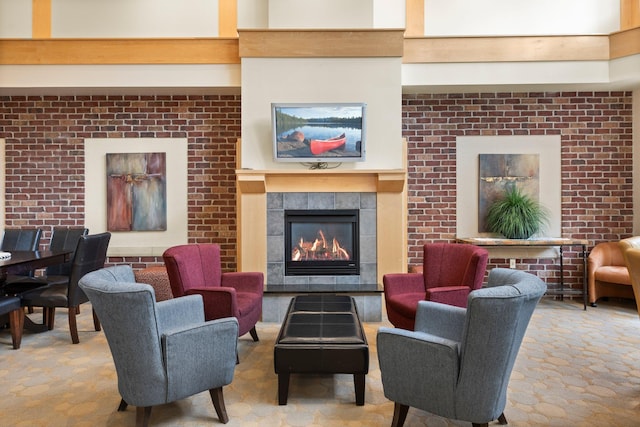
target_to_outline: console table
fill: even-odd
[[[556,292],[548,290],[547,294],[558,294],[562,300],[567,293],[564,288],[563,246],[576,246],[581,247],[581,254],[583,261],[583,286],[582,293],[584,310],[586,310],[588,297],[587,284],[587,250],[588,240],[582,239],[560,238],[549,237],[526,239],[508,239],[477,237],[471,237],[467,238],[457,238],[456,242],[471,244],[479,246],[498,247],[559,247],[560,271],[560,290]]]

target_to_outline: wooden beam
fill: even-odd
[[[622,57],[640,54],[640,27],[615,33],[610,36],[610,55],[611,59],[621,58]]]
[[[405,36],[419,37],[423,37],[425,34],[424,21],[425,17],[424,12],[424,0],[406,0],[406,23]]]
[[[640,27],[640,0],[620,0],[620,28],[622,31],[634,28]]]
[[[428,38],[405,38],[403,63],[454,63],[477,62],[550,61],[572,61],[609,60],[609,36],[602,36],[545,36],[497,37],[450,37]]]
[[[6,65],[83,64],[238,64],[240,60],[238,54],[238,39],[215,38],[217,39],[62,39],[34,40],[0,39],[0,64]]]
[[[219,30],[218,37],[238,37],[237,28],[237,0],[218,0],[218,26]]]
[[[32,38],[51,38],[51,0],[32,0]]]
[[[401,57],[403,48],[403,30],[239,30],[240,44],[239,50],[241,57],[285,57],[289,58],[300,57]]]

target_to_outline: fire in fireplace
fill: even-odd
[[[360,274],[359,261],[359,210],[286,210],[284,215],[285,223],[285,275],[293,276],[334,275],[356,275]]]

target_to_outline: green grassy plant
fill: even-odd
[[[515,239],[526,239],[537,233],[548,220],[549,215],[547,210],[537,201],[522,192],[514,186],[506,190],[504,197],[495,201],[490,207],[487,214],[487,224],[489,231],[500,234],[506,238]]]

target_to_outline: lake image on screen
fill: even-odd
[[[331,108],[325,107],[303,107],[275,108],[275,120],[278,158],[324,158],[328,157],[359,158],[362,154],[362,106],[348,107]]]

